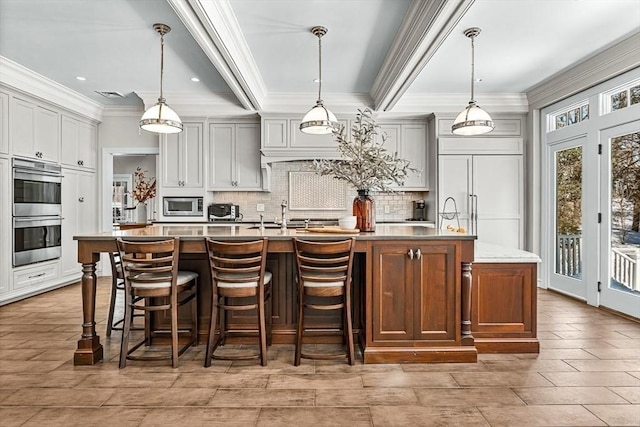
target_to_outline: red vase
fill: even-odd
[[[375,231],[375,210],[374,199],[369,194],[369,190],[358,190],[358,194],[353,201],[353,214],[357,219],[357,223],[356,228],[362,231]]]

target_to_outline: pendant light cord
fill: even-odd
[[[322,35],[320,34],[318,35],[319,53],[319,60],[318,64],[319,74],[319,80],[318,99],[318,103],[322,103],[321,95],[322,79],[322,66],[321,68],[322,60],[322,42],[321,44]]]
[[[472,46],[471,53],[471,102],[475,103],[474,94],[474,79],[475,81],[474,72],[474,42],[475,36],[471,36],[471,48]]]
[[[161,58],[160,79],[160,98],[159,100],[161,103],[164,102],[163,93],[163,75],[164,45],[164,34],[165,33],[161,32]]]

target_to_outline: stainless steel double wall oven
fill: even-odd
[[[59,258],[61,254],[62,207],[61,207],[62,195],[61,191],[62,181],[61,167],[59,165],[30,160],[13,158],[13,266],[19,266]]]

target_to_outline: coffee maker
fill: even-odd
[[[412,212],[412,216],[411,220],[418,221],[425,221],[427,216],[427,210],[426,205],[424,200],[416,200],[412,202],[413,206]]]

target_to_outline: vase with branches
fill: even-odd
[[[155,198],[157,188],[156,183],[156,179],[154,178],[147,177],[148,171],[144,170],[139,166],[134,173],[134,192],[133,196],[135,201],[138,214],[138,222],[147,222],[147,204],[150,199]]]
[[[368,108],[363,110],[359,109],[350,131],[343,125],[333,129],[333,135],[337,142],[340,159],[321,159],[313,161],[311,168],[319,175],[331,175],[337,179],[348,183],[357,190],[358,196],[354,200],[353,213],[357,218],[357,227],[362,231],[375,231],[375,212],[373,199],[369,193],[371,191],[397,191],[390,186],[394,184],[402,186],[410,173],[417,171],[410,166],[410,161],[400,158],[397,152],[390,153],[386,150],[385,143],[387,139],[387,135],[376,122]]]

